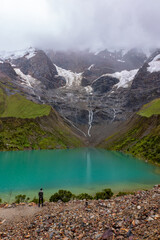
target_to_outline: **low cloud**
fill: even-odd
[[[104,48],[114,49],[138,47],[151,48],[160,47],[160,26],[159,28],[160,16],[159,12],[160,6],[160,0],[84,0],[12,0],[0,0],[0,50],[11,50],[23,48],[30,46],[42,48],[50,48],[59,50],[76,49],[84,49],[89,48],[94,50]]]

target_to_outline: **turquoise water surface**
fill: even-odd
[[[22,193],[28,194],[30,196],[36,196],[39,189],[42,187],[46,196],[49,196],[56,191],[60,189],[68,189],[75,193],[87,192],[92,194],[106,187],[110,187],[114,191],[132,190],[152,187],[154,185],[160,183],[160,168],[127,155],[121,153],[95,149],[74,149],[72,150],[47,150],[31,151],[9,152],[0,152],[0,198],[10,199],[17,194]]]

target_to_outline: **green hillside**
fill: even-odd
[[[12,94],[8,96],[5,91],[4,88],[0,88],[0,150],[6,151],[14,150],[37,149],[61,149],[79,147],[83,146],[83,141],[75,134],[72,131],[68,126],[68,125],[64,123],[62,119],[50,106],[38,104],[28,100],[25,97],[18,94]]]
[[[160,106],[160,100],[157,99],[146,105],[144,105],[142,109],[131,119],[122,124],[119,128],[120,130],[100,143],[98,147],[104,148],[117,151],[122,151],[126,153],[132,154],[132,155],[137,157],[143,159],[160,164],[160,108],[157,106]]]
[[[157,99],[153,100],[153,101],[149,103],[144,105],[138,113],[140,116],[151,117],[152,115],[156,115],[160,114],[160,99]]]
[[[45,115],[49,115],[50,111],[51,111],[51,107],[46,105],[37,104],[33,102],[28,100],[24,97],[18,94],[7,96],[1,88],[0,91],[0,117],[7,117],[26,118],[33,118],[40,117]]]

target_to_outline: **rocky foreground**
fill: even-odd
[[[128,195],[120,197],[114,197],[109,200],[92,200],[87,202],[84,200],[74,200],[67,203],[60,202],[56,203],[50,203],[46,202],[44,208],[38,208],[35,204],[5,205],[6,206],[1,205],[0,212],[0,239],[42,239],[61,239],[65,240],[76,239],[81,239],[88,240],[95,239],[99,240],[112,239],[155,239],[160,239],[160,185],[156,185],[152,190],[146,191],[139,191],[132,195]]]

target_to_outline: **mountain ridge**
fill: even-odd
[[[30,49],[28,53],[25,50],[23,54],[18,53],[16,57],[13,53],[13,58],[5,58],[0,64],[0,73],[8,76],[8,80],[5,82],[0,79],[0,83],[6,88],[9,94],[18,93],[37,103],[51,105],[76,132],[81,137],[85,137],[87,142],[94,143],[95,136],[101,135],[99,134],[105,125],[108,132],[107,126],[111,126],[111,130],[116,125],[124,121],[135,112],[139,110],[142,105],[159,96],[159,75],[160,69],[155,72],[149,72],[150,65],[158,64],[159,59],[153,59],[160,53],[157,50],[148,60],[144,53],[134,49],[124,53],[119,51],[112,52],[105,50],[95,54],[88,51],[84,52],[61,52],[56,54],[52,51],[46,51],[47,55],[41,50],[37,50]],[[63,68],[64,64],[68,64],[68,68],[76,70],[77,66],[81,67],[81,72],[68,70]],[[141,75],[148,76],[149,82],[144,85],[142,79]],[[111,71],[107,69],[111,64],[114,70]],[[12,86],[12,91],[9,89],[10,83]],[[157,82],[154,88],[154,82]],[[135,69],[136,66],[140,69]],[[103,135],[106,136],[106,131]],[[122,71],[118,71],[120,68]],[[57,66],[58,61],[59,65]]]

